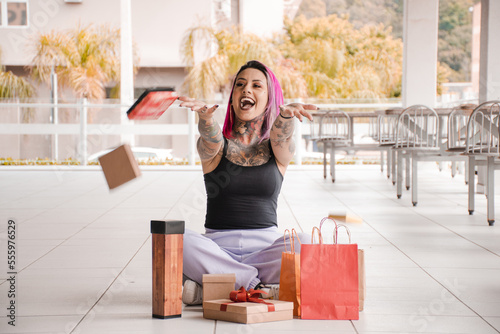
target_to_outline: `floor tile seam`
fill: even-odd
[[[68,202],[73,200],[75,198],[71,197],[68,197],[68,200],[62,203],[60,203],[54,207],[50,208],[43,209],[38,213],[28,219],[28,221],[31,220],[35,219],[45,213],[51,210],[55,209]],[[27,197],[32,195],[35,194],[45,191],[52,187],[47,187],[45,188],[40,190],[29,194],[29,195],[22,197]],[[96,189],[98,187],[94,188],[91,191]],[[84,195],[80,195],[79,197],[83,196]],[[87,193],[88,193],[88,191],[84,192]]]
[[[120,204],[134,195],[133,192],[132,194],[124,199],[120,202],[116,204],[112,207],[105,211],[90,222],[74,233],[65,239],[63,240],[48,251],[30,263],[20,270],[17,272],[20,273],[38,261],[52,252],[57,248],[65,243],[86,228],[94,223],[100,218],[117,207]],[[148,183],[139,189],[143,189],[148,186],[156,180],[158,178],[155,178],[155,179]],[[87,193],[94,190],[100,186],[97,187],[87,191],[86,193]],[[60,206],[61,205],[54,207],[56,208]],[[51,209],[47,209],[46,211],[50,210]],[[83,196],[82,194],[80,197]],[[74,200],[74,197],[73,199],[70,200]]]
[[[297,218],[295,214],[293,209],[289,203],[286,197],[286,195],[283,195],[282,198],[283,198],[295,221],[299,228],[301,233],[305,232],[304,231]]]
[[[196,182],[198,182],[196,178],[193,178],[193,179],[189,185],[190,186],[187,186],[184,192],[179,196],[178,197],[174,204],[172,204],[172,205],[168,211],[164,216],[163,219],[166,219],[170,213],[178,204],[184,197],[193,186]]]
[[[400,204],[401,207],[410,209],[412,212],[434,224],[439,226],[450,232],[471,243],[499,257],[500,257],[500,254],[498,254],[475,242],[464,236],[444,225],[430,218],[423,215],[423,214],[419,213],[415,207],[405,207]],[[434,195],[434,193],[431,193],[431,194],[454,204],[458,204],[457,203],[441,195]],[[364,184],[363,185],[377,192],[376,190],[371,187]],[[387,198],[388,198],[388,196],[381,193],[381,194]],[[355,182],[359,182],[352,178],[351,179]],[[462,206],[465,208],[465,205],[461,205],[459,204],[457,205]],[[393,202],[397,203],[399,202],[395,201]],[[373,228],[372,224],[370,226]],[[427,193],[429,193],[428,190]]]
[[[455,231],[451,228],[443,224],[436,221],[429,217],[427,217],[411,208],[409,209],[411,209],[418,215],[439,226],[457,236],[476,246],[500,258],[500,254],[493,251],[484,246],[483,246],[467,237]]]
[[[111,282],[108,286],[102,293],[96,301],[83,316],[74,327],[70,332],[69,334],[73,333],[84,320],[96,306],[110,289],[113,285],[123,273],[132,261],[137,255],[147,242],[149,240],[150,236],[148,236],[140,246],[134,254],[125,265],[118,274]]]
[[[47,185],[47,186],[42,189],[41,189],[37,191],[31,192],[28,194],[22,194],[24,195],[16,199],[25,198],[31,196],[35,194],[38,194],[42,192],[47,190],[48,189],[52,189],[54,188],[53,185]],[[61,186],[61,184],[57,185],[60,186]],[[59,182],[62,183],[63,181]],[[73,178],[72,181],[74,180]],[[49,210],[51,209],[46,209]],[[52,170],[51,172],[53,172]]]
[[[475,314],[487,324],[499,333],[500,333],[496,328],[485,319],[477,312],[468,305],[462,300],[458,296],[445,286],[436,278],[432,275],[423,267],[397,246],[390,240],[381,233],[373,226],[369,222],[364,220],[364,222],[390,244],[405,256],[419,268],[427,275],[431,278],[444,289],[447,291],[459,301],[467,308]],[[360,182],[351,177],[351,182],[355,182],[360,183]],[[340,198],[339,201],[345,205],[345,204]],[[326,186],[323,184],[319,184],[323,187]],[[365,185],[365,187],[372,188],[370,187]],[[428,219],[427,217],[424,218]]]
[[[130,259],[117,276],[110,284],[98,299],[92,306],[88,311],[80,320],[71,331],[70,334],[74,332],[92,310],[100,301],[106,293],[116,281],[118,278],[124,271],[141,250],[146,244],[150,237],[150,234],[148,236],[132,257]],[[186,194],[196,181],[196,179],[194,179],[184,192],[179,198],[172,206],[164,217],[168,216],[168,215],[175,207],[185,194]],[[117,206],[115,205],[112,209],[113,209]],[[148,185],[153,182],[152,180]],[[130,195],[133,196],[134,194]],[[110,210],[106,211],[107,212]]]

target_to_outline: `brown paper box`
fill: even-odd
[[[265,301],[275,305],[275,311],[271,312],[268,312],[268,306],[262,303],[242,302],[235,303],[228,299],[208,301],[203,303],[203,317],[207,319],[220,320],[248,324],[284,320],[293,320],[293,302],[266,299]],[[221,311],[221,304],[228,303],[226,311]]]
[[[366,296],[366,282],[365,267],[364,254],[364,250],[358,249],[358,276],[359,284],[358,282],[359,288],[359,311],[363,311],[364,307],[364,303]]]
[[[220,299],[224,299],[229,297],[231,291],[235,290],[235,283],[236,279],[235,274],[203,274],[203,301],[208,301]]]
[[[130,146],[125,144],[106,154],[98,158],[108,184],[109,189],[113,189],[141,175],[141,172],[132,152]]]

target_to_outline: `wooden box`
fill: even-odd
[[[109,189],[113,189],[141,175],[141,171],[129,145],[125,144],[98,158],[105,176]]]

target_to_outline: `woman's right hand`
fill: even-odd
[[[209,108],[204,102],[195,100],[196,99],[185,96],[179,96],[178,99],[183,102],[181,102],[180,107],[184,107],[189,108],[193,111],[198,112],[199,116],[205,118],[212,117],[212,116],[215,111],[219,106],[215,105]]]

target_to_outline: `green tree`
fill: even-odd
[[[211,99],[215,92],[227,92],[232,79],[241,65],[250,60],[259,60],[274,70],[279,79],[286,97],[295,97],[307,95],[304,80],[296,70],[296,62],[286,60],[274,45],[272,40],[265,40],[252,34],[243,34],[236,28],[221,30],[216,30],[209,27],[201,26],[192,28],[186,33],[183,43],[182,53],[187,66],[188,74],[184,83],[184,88],[190,96],[196,98]],[[210,50],[215,49],[212,56],[201,62],[195,64],[195,54],[201,47]]]
[[[33,85],[26,79],[15,75],[10,71],[6,71],[4,66],[0,62],[0,98],[16,98],[14,97],[23,98],[32,97],[35,92]],[[1,58],[1,49],[0,51],[0,60]]]
[[[120,40],[119,29],[103,26],[95,27],[91,25],[86,27],[79,26],[75,29],[64,32],[53,31],[48,33],[38,35],[34,42],[34,52],[32,72],[33,76],[45,83],[50,84],[50,74],[53,68],[58,76],[58,82],[61,87],[69,87],[78,98],[100,99],[105,97],[105,86],[119,82],[120,71],[119,54],[119,46]],[[136,55],[134,63],[138,63]]]
[[[442,69],[438,81],[466,81],[470,80],[471,59],[472,17],[470,10],[474,4],[481,0],[439,0],[439,20],[438,59]],[[381,23],[387,27],[391,27],[394,38],[402,38],[403,12],[403,0],[373,0],[369,1],[353,0],[303,0],[296,15],[305,15],[307,18],[322,17],[335,14],[342,17],[347,17],[357,30],[367,25],[377,25]],[[323,1],[326,9],[326,13],[310,8],[320,8]]]
[[[472,39],[472,15],[470,8],[478,1],[472,0],[441,0],[439,4],[439,30],[438,59],[449,71],[449,77],[450,81],[466,81],[470,80],[471,59]]]
[[[281,83],[286,98],[304,98],[308,97],[325,99],[340,98],[381,98],[399,96],[401,88],[402,41],[392,37],[391,30],[383,25],[371,26],[355,29],[346,17],[330,16],[306,20],[304,16],[285,21],[285,33],[266,40],[250,34],[242,34],[236,29],[219,31],[205,27],[195,27],[186,34],[183,45],[183,53],[189,70],[185,83],[186,89],[191,97],[209,99],[217,92],[227,91],[229,83],[240,66],[247,61],[253,59],[260,60],[273,69]],[[212,56],[201,62],[195,63],[195,52],[201,49],[212,50]]]
[[[324,75],[329,79],[328,87],[319,92],[315,80],[307,80],[310,96],[325,98],[376,98],[397,96],[401,80],[402,46],[401,40],[393,38],[390,29],[382,25],[374,26],[367,26],[356,30],[346,17],[339,17],[335,14],[327,17],[314,18],[308,20],[301,16],[292,21],[286,21],[285,27],[290,43],[284,46],[286,56],[304,61],[309,66],[305,68]],[[305,77],[309,78],[310,73],[304,73]],[[327,79],[318,75],[315,78]]]

